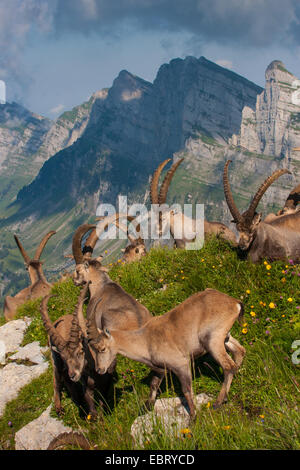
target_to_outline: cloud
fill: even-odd
[[[62,104],[60,104],[56,106],[49,110],[51,111],[48,111],[52,114],[56,115],[61,113],[65,108],[66,106]]]
[[[176,33],[177,41],[179,33],[185,36],[187,49],[196,55],[199,45],[209,43],[229,45],[233,48],[259,48],[277,45],[293,47],[300,45],[300,0],[217,0],[147,0],[0,0],[0,79],[5,80],[9,91],[13,88],[16,94],[24,94],[24,89],[30,85],[31,77],[25,73],[26,68],[22,58],[23,51],[34,35],[48,35],[48,38],[62,37],[70,33],[78,33],[88,35],[92,33],[102,35],[112,40],[130,32],[157,31],[171,33]],[[171,41],[164,46],[172,48]],[[31,42],[29,47],[35,47]]]
[[[233,65],[232,61],[224,59],[219,59],[221,60],[217,60],[216,63],[217,64],[228,69],[232,69]]]

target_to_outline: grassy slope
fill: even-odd
[[[266,263],[256,266],[238,259],[237,255],[226,243],[211,239],[202,251],[166,250],[153,250],[142,262],[121,266],[117,263],[110,272],[111,277],[143,303],[156,315],[163,314],[193,293],[208,287],[216,289],[243,300],[245,307],[245,325],[234,325],[232,333],[246,348],[247,354],[241,369],[234,379],[231,387],[229,403],[216,411],[206,404],[201,410],[195,423],[190,426],[190,432],[170,440],[158,429],[155,436],[145,442],[146,449],[300,449],[299,422],[299,367],[291,362],[292,342],[300,337],[300,316],[298,307],[300,303],[299,278],[300,268],[288,263],[276,262],[268,269]],[[64,395],[65,423],[82,429],[93,444],[97,444],[100,449],[133,449],[130,433],[131,424],[142,411],[143,400],[147,398],[149,380],[147,367],[121,357],[118,362],[118,379],[110,399],[111,413],[104,414],[103,421],[91,422],[80,417],[78,410],[68,397]],[[9,403],[0,422],[0,448],[13,448],[13,437],[15,432],[40,414],[51,403],[52,393],[51,367],[45,374],[24,388],[17,399]],[[215,398],[219,391],[223,373],[208,355],[196,361],[193,385],[195,393],[206,392]],[[79,291],[70,281],[54,286],[55,298],[50,300],[49,309],[52,319],[72,311]],[[46,345],[46,337],[38,311],[38,302],[30,302],[19,311],[19,316],[30,315],[34,319],[24,339],[24,344],[37,339]],[[161,397],[181,395],[180,387],[175,376],[169,375],[161,389]],[[13,422],[13,427],[7,426],[9,421]],[[160,290],[165,283],[167,290]]]

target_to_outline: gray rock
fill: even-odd
[[[45,362],[43,354],[44,351],[45,353],[48,349],[48,347],[44,348],[41,348],[38,341],[34,342],[26,345],[26,346],[19,349],[18,352],[11,356],[10,355],[10,360],[15,360],[19,359],[24,360],[28,360],[36,364],[41,364]]]
[[[69,432],[73,430],[69,427],[66,427],[60,420],[50,417],[51,405],[41,414],[42,415],[19,430],[15,435],[15,450],[46,450],[51,441],[60,434],[64,432]]]
[[[16,351],[19,347],[23,339],[25,331],[30,324],[32,319],[27,318],[21,319],[15,320],[8,322],[0,328],[0,339],[4,344],[6,353]]]
[[[175,437],[180,435],[180,431],[185,428],[188,427],[190,418],[185,400],[181,398],[177,397],[176,398],[164,399],[160,399],[156,401],[153,411],[137,418],[133,423],[131,427],[131,434],[136,446],[143,447],[146,440],[151,440],[153,436],[153,431]],[[203,393],[193,398],[197,409],[203,404],[208,403],[212,398]]]
[[[38,377],[46,371],[48,367],[48,362],[44,362],[35,366],[31,366],[19,365],[14,363],[10,363],[0,370],[0,417],[4,411],[6,404],[10,401],[17,397],[19,392],[21,388],[28,384],[34,379]]]

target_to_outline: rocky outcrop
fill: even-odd
[[[295,93],[300,84],[296,76],[289,72],[281,61],[275,60],[267,67],[265,75],[266,83],[264,91],[258,95],[255,110],[244,106],[241,126],[238,134],[232,137],[232,143],[247,149],[252,152],[284,158],[286,164],[292,159],[299,161],[298,156],[292,152],[292,148],[300,144],[300,102],[295,99]]]
[[[27,318],[8,322],[0,328],[0,340],[2,353],[2,358],[0,372],[0,416],[1,416],[7,403],[17,397],[20,390],[34,379],[38,377],[46,371],[48,367],[48,362],[46,362],[43,353],[49,348],[41,348],[38,342],[34,342],[23,347],[20,346],[23,340],[25,332],[31,321]],[[13,352],[15,354],[8,354]]]
[[[48,447],[51,441],[60,434],[64,432],[68,432],[72,431],[72,428],[66,426],[59,420],[50,416],[51,408],[51,404],[38,418],[29,423],[18,431],[15,435],[15,450],[47,450]]]
[[[189,425],[190,419],[185,399],[177,397],[177,398],[161,399],[156,400],[153,411],[138,417],[133,423],[131,427],[131,434],[136,446],[141,447],[145,447],[145,443],[153,438],[153,434],[162,433],[171,437],[179,437],[185,434],[183,433]],[[203,404],[206,404],[212,400],[205,392],[194,397],[195,407],[199,410]]]

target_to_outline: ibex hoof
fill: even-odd
[[[61,407],[56,407],[55,409],[58,416],[60,416],[60,417],[64,415],[64,409]]]

